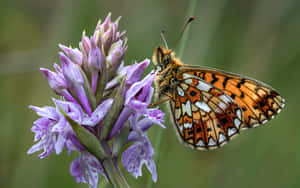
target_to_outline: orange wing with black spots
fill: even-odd
[[[203,68],[195,68],[191,66],[181,66],[180,71],[193,75],[202,79],[221,90],[233,99],[239,106],[243,112],[243,123],[241,128],[244,129],[258,126],[265,123],[274,117],[284,106],[284,99],[274,89],[267,85],[261,82],[235,74],[211,69]]]
[[[184,74],[184,78],[179,81],[173,91],[172,96],[172,100],[170,100],[170,105],[176,127],[183,141],[193,148],[200,149],[211,149],[219,147],[223,145],[235,135],[238,134],[241,127],[243,117],[242,116],[242,111],[236,102],[222,91],[203,80],[195,76]]]
[[[192,66],[184,64],[179,60],[175,58],[175,54],[172,50],[162,47],[157,47],[153,56],[153,60],[158,68],[155,84],[158,91],[156,97],[167,96],[171,107],[171,113],[175,122],[175,125],[183,141],[190,146],[197,149],[210,149],[222,146],[241,130],[257,126],[266,122],[271,119],[280,112],[284,105],[284,99],[271,87],[261,82],[235,74],[223,72],[215,69]]]

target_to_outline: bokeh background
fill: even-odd
[[[166,118],[167,129],[163,129],[159,160],[157,164],[158,180],[152,187],[228,188],[241,187],[286,187],[300,187],[300,138],[299,134],[300,60],[300,0],[199,0],[193,8],[196,21],[190,25],[189,33],[182,59],[186,64],[204,65],[242,74],[264,81],[278,90],[286,98],[286,107],[276,118],[264,126],[243,132],[229,144],[221,149],[207,152],[194,151],[181,145],[168,118]],[[38,116],[27,107],[31,104],[40,106],[51,105],[54,96],[43,76],[39,71],[39,67],[52,68],[52,63],[58,60],[58,43],[76,46],[81,38],[81,32],[85,29],[90,36],[99,18],[104,18],[110,11],[114,19],[121,15],[120,29],[127,30],[129,48],[125,60],[128,65],[135,60],[140,61],[147,57],[151,59],[155,46],[162,44],[159,34],[160,29],[165,29],[169,46],[173,45],[185,21],[189,15],[189,1],[175,0],[160,0],[144,1],[136,0],[126,1],[116,0],[112,1],[92,0],[87,1],[61,0],[0,0],[0,15],[0,165],[0,188],[29,187],[33,188],[88,187],[83,184],[77,184],[69,172],[70,162],[77,156],[73,154],[69,157],[65,152],[57,157],[54,153],[42,161],[35,155],[28,156],[26,152],[33,143],[33,135],[30,130],[32,123]],[[124,172],[131,187],[145,187],[150,173],[143,167],[143,177],[136,179]],[[159,128],[154,126],[149,135],[153,145],[156,141]],[[151,71],[152,66],[146,72]]]

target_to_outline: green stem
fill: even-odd
[[[179,47],[177,54],[178,58],[182,58],[184,51],[185,47],[188,37],[190,27],[187,27],[185,32],[183,34],[182,38],[180,42]],[[190,0],[189,3],[187,11],[187,15],[186,17],[194,16],[196,7],[197,5],[197,1],[199,0]]]
[[[155,150],[156,152],[154,156],[154,161],[157,166],[158,166],[158,163],[160,154],[161,140],[162,142],[163,129],[158,129],[158,130],[155,143]],[[188,27],[182,37],[182,41],[181,41],[179,46],[178,57],[181,58],[183,54],[185,46],[188,36],[189,31],[189,27]],[[199,0],[190,0],[187,12],[187,17],[193,16],[195,12],[195,9],[197,5],[197,1]],[[152,188],[153,185],[152,176],[149,176],[147,182],[147,188]],[[166,111],[164,107],[163,109],[165,111]],[[158,100],[157,98],[156,100]]]
[[[110,153],[109,157],[107,157],[103,159],[98,158],[98,160],[100,160],[106,175],[111,185],[115,188],[129,188],[129,186],[116,163],[115,162],[113,157],[112,156],[109,144],[106,142],[102,141],[101,144],[106,152],[106,153]]]
[[[110,182],[113,186],[115,188],[129,188],[129,186],[126,181],[122,174],[121,173],[119,169],[114,162],[112,158],[108,158],[102,161],[102,163],[103,167]]]

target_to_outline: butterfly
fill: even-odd
[[[175,52],[168,48],[165,42],[165,47],[160,46],[156,48],[153,57],[153,63],[157,66],[158,70],[157,76],[155,80],[155,85],[158,91],[158,96],[166,98],[162,101],[168,101],[173,122],[182,141],[187,145],[195,149],[204,150],[219,148],[229,141],[243,130],[250,128],[256,127],[267,122],[278,114],[284,106],[285,102],[282,96],[270,86],[254,79],[216,69],[184,64],[175,57]]]

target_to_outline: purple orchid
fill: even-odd
[[[125,32],[118,32],[118,25],[120,18],[112,23],[110,13],[103,22],[99,21],[92,36],[88,37],[83,33],[79,48],[73,48],[58,44],[61,50],[59,54],[61,65],[54,64],[55,72],[41,67],[41,71],[48,81],[50,88],[63,99],[53,99],[54,107],[47,106],[43,107],[29,106],[41,117],[35,121],[31,129],[35,134],[34,140],[36,143],[28,150],[28,154],[41,151],[40,158],[46,157],[54,151],[59,155],[65,147],[67,152],[76,151],[80,155],[70,164],[70,172],[77,182],[86,183],[95,188],[97,187],[99,173],[116,187],[127,184],[124,178],[115,178],[115,173],[119,173],[119,177],[123,177],[118,166],[117,160],[119,156],[125,168],[135,178],[142,175],[142,167],[144,163],[152,175],[153,182],[157,181],[156,167],[152,158],[154,151],[147,135],[147,131],[154,123],[164,128],[163,123],[164,113],[156,108],[149,108],[154,90],[151,86],[156,76],[153,72],[141,79],[145,69],[151,61],[147,60],[124,67],[124,56],[127,50],[127,40],[124,36]],[[128,143],[132,143],[122,154],[123,146]]]
[[[87,152],[81,152],[79,157],[74,160],[71,164],[70,167],[70,171],[71,175],[75,178],[76,182],[81,182],[90,184],[93,187],[97,187],[98,181],[98,175],[99,173],[107,179],[103,168],[100,162],[92,155]]]

